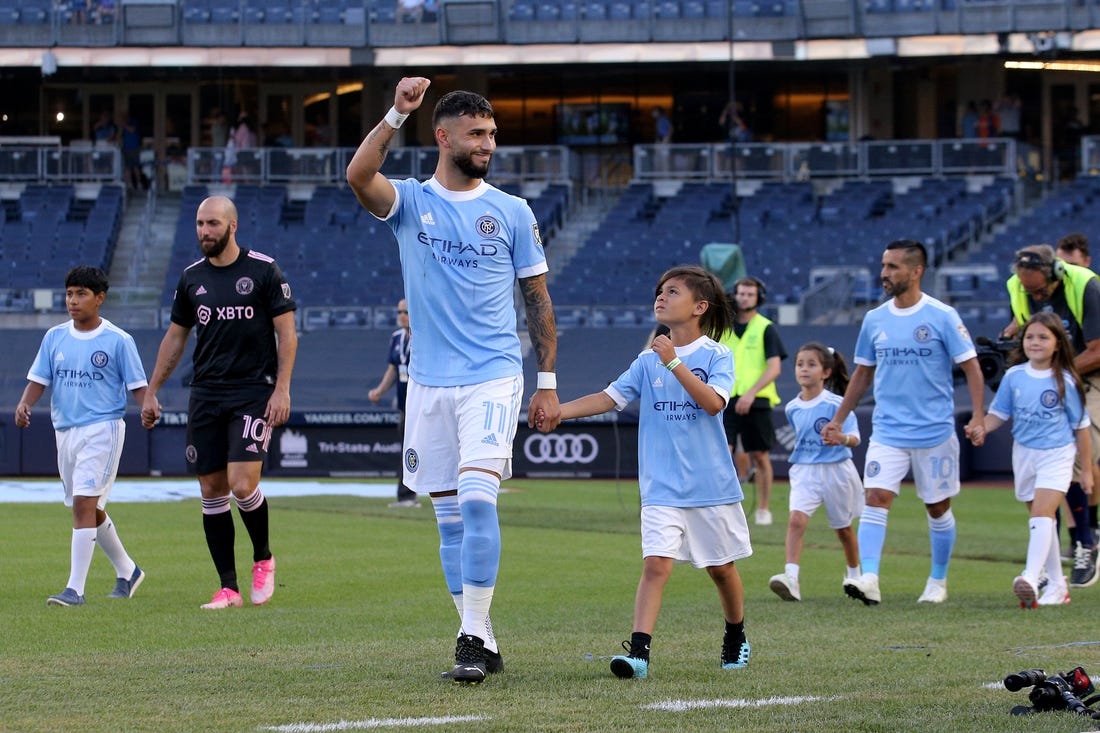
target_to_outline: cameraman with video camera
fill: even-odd
[[[1039,244],[1022,247],[1014,256],[1014,273],[1006,283],[1014,320],[1001,332],[1002,338],[1014,338],[1034,312],[1051,311],[1061,319],[1076,353],[1074,364],[1086,385],[1086,409],[1092,421],[1092,454],[1088,463],[1097,482],[1097,461],[1100,456],[1100,278],[1086,267],[1069,263],[1057,257],[1051,245]],[[1066,497],[1075,521],[1073,532],[1074,548],[1074,566],[1070,579],[1069,587],[1087,587],[1097,582],[1097,544],[1089,523],[1088,510],[1089,498],[1081,488],[1079,481],[1073,481]]]

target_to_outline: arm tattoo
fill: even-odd
[[[379,144],[378,153],[379,168],[385,160],[388,153],[389,145],[389,140],[380,139],[382,130],[381,125],[379,125],[370,132],[367,137],[367,142],[373,144],[377,139]]]
[[[520,286],[524,299],[529,332],[539,371],[554,372],[556,365],[556,353],[557,347],[555,319],[552,304],[547,290],[545,274],[520,280]]]

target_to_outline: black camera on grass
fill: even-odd
[[[1013,692],[1030,687],[1028,695],[1031,706],[1015,706],[1012,711],[1012,715],[1024,715],[1033,713],[1066,710],[1079,715],[1100,720],[1100,711],[1092,711],[1089,706],[1100,700],[1100,694],[1084,700],[1082,698],[1095,693],[1095,688],[1089,676],[1081,666],[1067,672],[1048,675],[1041,669],[1031,669],[1008,675],[1004,680],[1005,689]]]

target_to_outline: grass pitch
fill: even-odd
[[[924,511],[908,486],[891,512],[882,576],[883,605],[868,608],[842,594],[843,555],[821,512],[812,520],[802,564],[802,603],[784,603],[767,589],[767,579],[782,570],[785,511],[776,511],[776,526],[751,529],[755,556],[737,563],[746,587],[746,626],[753,653],[748,669],[723,671],[718,664],[723,622],[715,590],[704,572],[678,565],[665,593],[648,680],[618,680],[608,672],[608,660],[630,634],[633,597],[641,566],[636,483],[512,480],[500,501],[504,553],[493,615],[507,670],[477,687],[458,687],[437,678],[451,663],[457,618],[438,569],[437,536],[431,508],[387,510],[387,500],[346,497],[271,499],[272,544],[278,560],[277,593],[267,606],[209,612],[198,608],[217,589],[196,501],[110,505],[124,543],[149,576],[132,600],[108,600],[114,573],[100,552],[94,560],[83,608],[47,608],[44,599],[62,588],[67,578],[71,516],[62,504],[5,504],[0,553],[0,731],[321,731],[383,729],[507,731],[1082,731],[1096,726],[1066,712],[1014,719],[1008,710],[1027,701],[1025,692],[1009,693],[999,683],[1007,673],[1034,667],[1060,672],[1079,665],[1100,676],[1100,644],[1096,616],[1100,586],[1074,590],[1070,606],[1021,611],[1010,589],[1026,551],[1026,512],[1007,489],[968,485],[954,505],[959,535],[944,606],[917,605],[928,570],[928,534]],[[237,522],[238,568],[246,588],[251,560],[246,534]],[[779,484],[772,509],[786,508],[786,486]]]

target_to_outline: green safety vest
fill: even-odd
[[[1090,269],[1064,262],[1065,274],[1061,281],[1062,285],[1065,289],[1065,295],[1068,306],[1078,325],[1082,325],[1084,291],[1089,281],[1099,276]],[[1010,304],[1014,320],[1022,327],[1032,315],[1029,308],[1027,292],[1019,281],[1018,275],[1014,274],[1008,280],[1006,284],[1010,299]]]
[[[749,322],[743,336],[739,338],[732,329],[723,334],[720,343],[724,344],[733,352],[735,372],[734,395],[740,395],[742,387],[746,390],[752,387],[763,374],[766,368],[767,358],[764,347],[764,331],[773,322],[758,313]],[[781,402],[774,381],[761,389],[755,397],[765,397],[773,407]]]

